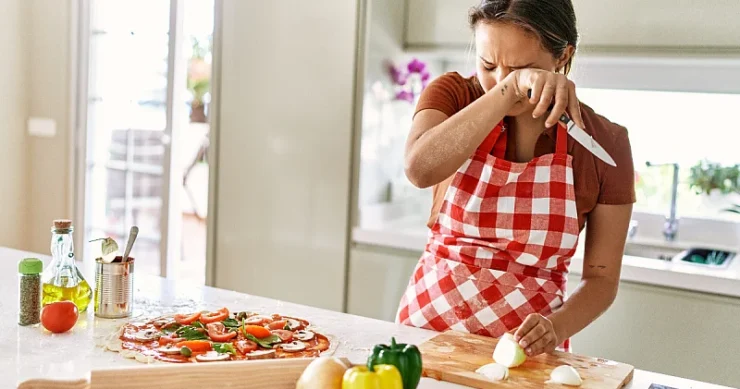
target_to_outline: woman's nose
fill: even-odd
[[[504,80],[511,72],[511,70],[502,67],[498,67],[500,68],[497,68],[495,74],[496,82],[498,83]]]

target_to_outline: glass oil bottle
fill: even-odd
[[[45,270],[42,277],[42,306],[59,301],[72,301],[77,307],[79,312],[85,312],[91,300],[92,294],[91,288],[75,264],[72,223],[68,220],[55,220],[52,230],[51,248],[52,260]]]

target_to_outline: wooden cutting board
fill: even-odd
[[[296,359],[280,359],[259,361],[245,361],[181,364],[162,364],[147,366],[91,371],[90,378],[70,381],[34,379],[19,384],[18,389],[177,389],[196,387],[200,388],[263,389],[294,389],[299,378],[307,366],[312,362],[315,358],[298,358]],[[349,361],[342,358],[347,367],[351,365]]]
[[[419,346],[423,360],[423,375],[437,380],[464,385],[475,388],[515,388],[532,389],[568,387],[554,384],[545,384],[554,368],[565,364],[570,365],[577,369],[583,380],[582,389],[620,389],[632,379],[634,367],[624,364],[599,358],[586,357],[568,353],[556,352],[552,355],[545,354],[531,358],[519,367],[511,368],[508,380],[497,382],[490,381],[474,371],[480,367],[493,362],[492,355],[498,339],[452,331],[440,334]]]

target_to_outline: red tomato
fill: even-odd
[[[198,312],[190,315],[182,314],[177,314],[174,316],[174,320],[178,323],[182,325],[190,325],[201,317],[201,314],[202,313]]]
[[[293,334],[291,331],[283,330],[272,330],[271,333],[281,338],[282,341],[286,343],[291,342],[293,338]]]
[[[284,329],[286,324],[287,324],[287,320],[278,320],[280,321],[275,321],[269,324],[268,327],[273,330],[282,330]]]
[[[219,322],[209,323],[206,327],[208,332],[208,336],[215,342],[225,342],[237,336],[237,332],[233,331],[227,331],[227,330],[223,323]]]
[[[203,313],[200,318],[200,322],[204,324],[223,321],[229,317],[229,312],[227,308],[223,308],[215,312]]]
[[[43,307],[41,314],[41,325],[52,333],[63,333],[69,331],[76,324],[79,314],[78,309],[74,303],[70,301],[62,301],[49,304]]]
[[[165,336],[161,336],[158,341],[160,345],[168,344],[173,343],[177,343],[185,340],[184,338]]]
[[[242,340],[237,342],[236,343],[236,347],[239,352],[243,354],[246,354],[251,352],[257,350],[258,346],[255,342],[248,340]]]

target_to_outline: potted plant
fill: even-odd
[[[206,96],[210,90],[211,64],[207,62],[206,57],[211,51],[212,39],[209,38],[207,43],[201,42],[197,37],[192,37],[192,53],[188,65],[187,88],[190,92],[192,96],[190,118],[191,122],[203,123],[207,122],[206,109]]]
[[[704,195],[710,206],[725,208],[729,207],[731,203],[731,195],[740,193],[740,165],[735,165],[725,166],[704,160],[699,162],[690,169],[689,185],[698,194]]]

